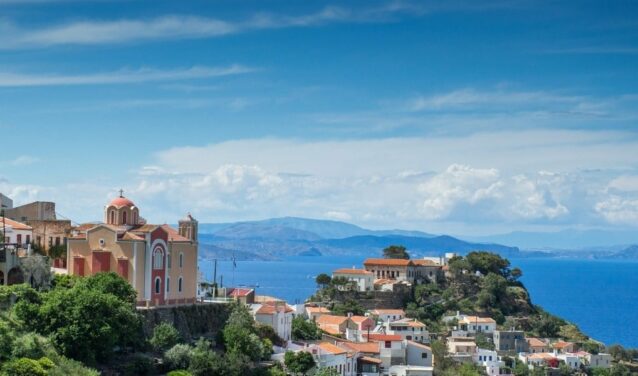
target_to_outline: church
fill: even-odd
[[[104,223],[96,224],[84,224],[74,229],[67,243],[67,266],[69,275],[89,276],[99,272],[115,272],[128,281],[137,290],[137,306],[153,306],[191,304],[196,301],[198,246],[197,236],[198,222],[189,214],[179,221],[177,230],[166,224],[162,225],[147,224],[140,214],[139,208],[120,191],[120,195],[107,204],[104,209]]]

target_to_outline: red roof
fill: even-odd
[[[160,226],[167,232],[169,237],[169,241],[175,241],[179,242],[184,241],[189,241],[191,240],[179,234],[177,230],[166,224]]]
[[[256,312],[256,314],[259,314],[272,315],[278,312],[283,312],[288,313],[293,311],[290,307],[286,305],[268,304],[263,304]]]
[[[380,341],[401,341],[402,337],[399,335],[376,334],[369,334],[371,335],[364,334],[363,336],[368,338],[369,340]]]
[[[0,217],[0,227],[3,222],[7,226],[9,226],[15,230],[32,230],[32,227],[20,222],[18,222],[8,218]]]
[[[115,198],[110,202],[108,206],[122,207],[127,206],[135,206],[135,205],[132,201],[127,198],[123,197],[120,196]]]
[[[229,296],[236,297],[243,297],[247,296],[254,291],[253,289],[243,288],[235,288],[229,295]]]
[[[364,261],[364,265],[369,265],[392,266],[406,266],[413,265],[411,261],[412,260],[400,259],[395,259],[373,258],[369,258]]]
[[[338,269],[333,272],[333,274],[348,274],[367,275],[372,275],[373,273],[362,269],[358,269],[352,268],[351,269],[347,268],[341,268],[343,269]]]

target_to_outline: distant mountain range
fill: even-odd
[[[638,259],[638,242],[638,233],[629,231],[573,230],[546,233],[520,232],[480,237],[454,237],[446,235],[435,235],[421,231],[391,230],[369,230],[346,222],[290,217],[228,223],[200,223],[199,232],[201,247],[200,255],[205,258],[230,259],[234,256],[237,260],[267,260],[296,255],[314,256],[323,255],[360,255],[376,257],[381,255],[381,250],[390,245],[404,245],[413,256],[440,255],[445,252],[467,253],[473,250],[483,250],[495,252],[507,257],[569,257],[603,259]]]
[[[286,217],[257,221],[217,224],[200,224],[199,229],[200,244],[202,243],[201,255],[206,258],[228,259],[234,256],[238,259],[275,259],[286,256],[301,255],[313,256],[322,255],[363,255],[373,257],[380,257],[382,249],[390,245],[405,245],[413,256],[420,257],[427,255],[440,255],[445,252],[454,252],[465,254],[473,250],[485,250],[495,252],[507,257],[522,257],[518,248],[491,243],[468,242],[449,236],[437,236],[423,232],[399,230],[369,230],[345,222]]]

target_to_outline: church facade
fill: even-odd
[[[70,275],[88,276],[101,272],[115,272],[128,281],[137,290],[137,306],[156,306],[194,303],[196,299],[198,244],[197,236],[198,222],[189,214],[179,222],[177,230],[167,225],[158,225],[148,224],[140,215],[139,208],[121,193],[104,207],[104,223],[81,225],[74,230],[67,243],[67,268]]]

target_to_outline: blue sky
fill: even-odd
[[[57,201],[60,213],[79,222],[100,219],[102,205],[121,187],[142,207],[143,215],[153,222],[171,222],[188,210],[207,223],[290,215],[344,220],[370,227],[401,227],[436,232],[484,234],[514,230],[557,230],[565,228],[632,229],[638,227],[638,68],[638,3],[627,1],[542,2],[532,1],[147,1],[0,0],[0,129],[4,150],[0,163],[0,191],[13,197],[17,204],[36,199]]]

